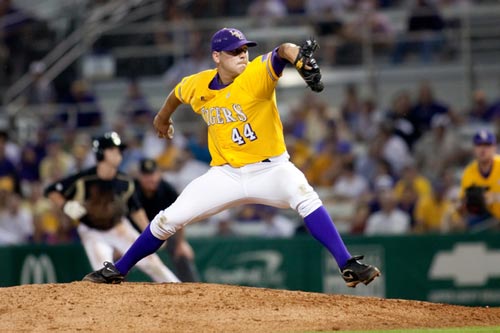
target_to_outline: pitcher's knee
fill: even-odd
[[[168,239],[171,236],[180,228],[172,223],[164,213],[164,211],[160,211],[151,222],[150,230],[153,235],[158,238],[164,240]]]
[[[302,218],[304,218],[310,214],[323,205],[322,201],[319,198],[316,192],[312,192],[315,194],[312,194],[308,195],[306,199],[298,204],[297,208],[296,209],[299,214]]]

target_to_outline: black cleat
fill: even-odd
[[[357,284],[362,283],[367,285],[377,277],[381,274],[379,269],[375,266],[363,264],[357,260],[363,259],[363,256],[354,256],[348,260],[346,265],[341,269],[342,276],[348,287],[354,288]]]
[[[104,267],[98,270],[88,274],[84,277],[82,281],[87,281],[95,283],[116,284],[123,282],[125,278],[117,269],[111,262],[104,262]]]

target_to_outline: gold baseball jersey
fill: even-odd
[[[176,97],[184,104],[190,104],[193,110],[202,116],[208,127],[208,146],[212,159],[210,166],[216,166],[228,164],[234,167],[239,167],[249,164],[259,162],[268,158],[282,154],[286,151],[283,129],[276,102],[275,90],[279,77],[272,65],[272,51],[256,58],[248,64],[245,70],[230,84],[218,90],[210,88],[210,84],[217,74],[215,69],[203,71],[193,75],[185,77],[174,89]]]
[[[500,219],[500,155],[495,155],[491,172],[484,177],[479,170],[477,161],[471,162],[465,169],[462,176],[461,185],[460,198],[464,198],[465,190],[470,186],[474,185],[488,188],[485,195],[488,209],[493,216]]]

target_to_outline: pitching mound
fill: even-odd
[[[67,284],[25,285],[0,289],[0,332],[20,331],[41,332],[74,331],[87,332],[238,332],[319,331],[414,328],[462,327],[469,326],[500,326],[500,308],[484,308],[456,306],[415,301],[385,299],[278,290],[222,285],[194,283],[174,284],[124,283],[120,285],[99,285],[86,282],[76,282]]]

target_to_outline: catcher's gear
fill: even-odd
[[[118,197],[111,191],[103,191],[96,187],[90,187],[90,195],[84,204],[87,213],[85,218],[87,222],[87,224],[93,228],[100,230],[109,230],[121,221],[122,217],[126,216],[127,212],[126,203]]]
[[[294,62],[295,67],[306,83],[310,87],[312,91],[316,92],[320,92],[324,89],[324,85],[321,81],[321,76],[320,69],[316,61],[313,57],[314,52],[320,47],[316,40],[312,39],[307,39],[304,43],[300,48],[297,56]]]
[[[87,210],[86,209],[82,204],[77,201],[73,200],[69,200],[71,201],[67,201],[63,207],[63,209],[64,213],[74,220],[78,220],[82,217],[87,214]]]
[[[468,213],[476,215],[485,215],[489,213],[486,203],[485,193],[487,188],[479,186],[472,185],[465,189],[465,206]]]

